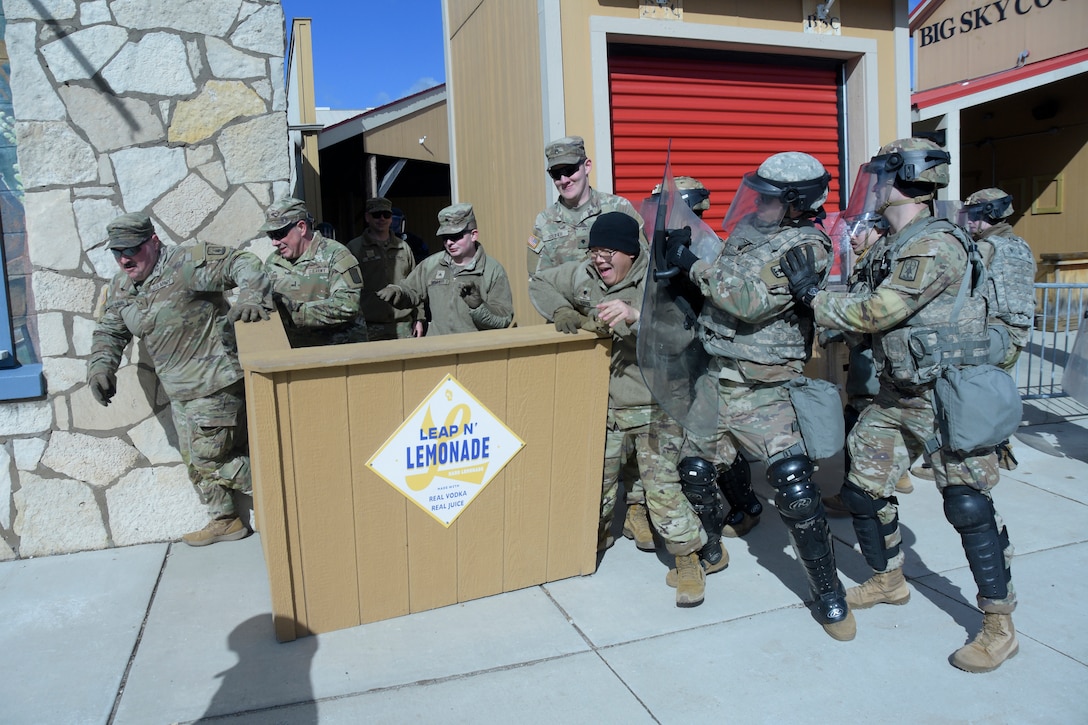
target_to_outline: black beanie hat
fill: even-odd
[[[636,258],[639,254],[640,249],[639,240],[639,224],[635,219],[621,212],[609,212],[598,217],[590,229],[588,244],[589,248],[604,248],[626,253]]]

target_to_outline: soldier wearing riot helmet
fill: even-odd
[[[712,356],[710,374],[716,378],[716,432],[709,438],[688,437],[693,453],[680,463],[682,479],[705,468],[709,461],[734,461],[741,448],[766,462],[768,480],[776,491],[775,502],[808,578],[817,620],[834,639],[851,640],[856,628],[836,571],[832,542],[818,487],[811,481],[815,466],[799,427],[789,388],[804,381],[803,368],[810,356],[813,333],[812,316],[795,304],[777,263],[781,255],[792,248],[808,248],[816,262],[816,285],[822,284],[830,267],[831,240],[813,224],[827,195],[830,176],[816,158],[802,152],[786,152],[770,156],[756,171],[746,174],[723,223],[727,236],[724,251],[713,263],[699,258],[690,248],[690,230],[674,230],[668,233],[666,258],[697,284],[705,299],[697,321],[703,348]]]
[[[848,292],[867,293],[875,288],[874,280],[885,272],[881,268],[887,247],[889,227],[887,220],[875,212],[866,212],[856,217],[841,216],[832,229],[831,236],[834,242],[841,240],[849,244],[856,258],[847,283]],[[821,346],[837,340],[844,342],[849,346],[849,360],[844,388],[848,402],[843,410],[846,433],[853,429],[862,410],[870,404],[879,389],[879,378],[873,361],[872,336],[825,330],[818,336]],[[850,516],[849,511],[838,493],[823,498],[824,506],[830,516]],[[909,494],[915,489],[908,472],[904,472],[895,486],[896,493]],[[846,450],[844,462],[844,477],[851,467],[850,455]]]
[[[1009,371],[1013,367],[1028,339],[1033,322],[1035,302],[1033,285],[1036,268],[1033,252],[1027,242],[1015,234],[1007,220],[1013,213],[1012,196],[997,188],[987,188],[973,193],[965,201],[957,221],[970,232],[976,243],[989,274],[983,290],[988,302],[991,349],[990,363]]]
[[[720,462],[715,465],[716,482],[729,507],[721,534],[734,539],[746,535],[759,523],[763,507],[752,488],[750,465],[739,450],[736,457],[731,463]],[[689,176],[676,176],[674,182],[679,197],[701,219],[710,207],[710,192],[700,180]],[[660,183],[654,187],[651,196],[658,197],[662,191]]]
[[[1016,234],[1007,220],[1013,213],[1012,196],[998,188],[987,188],[975,192],[967,197],[957,219],[958,223],[970,232],[977,245],[987,271],[987,278],[982,289],[988,305],[988,329],[990,340],[990,363],[1008,371],[1013,369],[1031,333],[1035,308],[1034,282],[1036,270],[1034,255],[1028,243]],[[1018,467],[1010,443],[1007,439],[998,448],[999,467],[1009,470]]]
[[[934,409],[934,382],[943,369],[985,364],[989,353],[985,302],[981,294],[964,294],[975,274],[973,244],[957,226],[932,216],[932,202],[937,190],[947,185],[950,156],[935,143],[910,137],[886,145],[858,173],[848,215],[870,210],[882,213],[891,224],[887,271],[870,294],[833,293],[818,288],[818,274],[806,254],[792,250],[783,257],[782,268],[798,301],[811,307],[818,325],[872,335],[875,360],[880,372],[880,389],[873,404],[864,410],[846,442],[854,463],[840,494],[851,512],[861,550],[875,574],[863,584],[847,591],[849,606],[860,610],[880,603],[905,604],[911,595],[902,571],[903,559],[894,484],[907,466],[925,450],[931,451],[936,482],[944,501],[944,514],[961,536],[968,563],[978,587],[977,602],[984,615],[980,634],[950,657],[952,665],[970,672],[990,672],[1019,651],[1010,615],[1017,604],[1009,567],[1012,551],[1007,532],[996,512],[989,492],[999,479],[995,455],[960,454],[942,443]]]

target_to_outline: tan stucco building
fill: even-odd
[[[909,134],[910,51],[906,0],[824,3],[793,0],[740,1],[690,0],[662,4],[654,1],[552,0],[514,3],[491,0],[444,0],[453,198],[474,203],[481,228],[487,230],[488,250],[509,269],[520,325],[541,322],[528,300],[524,250],[536,214],[556,197],[544,170],[543,146],[550,140],[567,135],[584,136],[595,188],[623,195],[637,205],[660,179],[670,138],[673,174],[697,176],[711,191],[710,225],[719,224],[741,176],[774,152],[799,149],[816,155],[833,175],[829,211],[837,211],[859,163],[873,154],[883,142]]]
[[[948,190],[949,199],[962,198],[981,188],[997,186],[1013,195],[1015,231],[1028,240],[1040,261],[1040,278],[1054,280],[1056,266],[1088,269],[1088,245],[1082,232],[1088,222],[1085,205],[1077,203],[1076,193],[1088,180],[1088,112],[1084,101],[1088,88],[1088,3],[1053,0],[1011,0],[1007,2],[983,2],[979,0],[931,0],[921,3],[911,14],[910,26],[916,49],[916,88],[911,99],[912,119],[916,132],[938,132],[952,155],[956,172]],[[1083,276],[1066,274],[1060,281],[1083,281]]]

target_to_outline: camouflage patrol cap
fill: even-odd
[[[304,219],[309,219],[310,215],[303,200],[292,197],[286,197],[273,202],[267,209],[265,213],[265,221],[257,231],[264,233],[278,230]]]
[[[436,233],[437,236],[460,234],[465,231],[476,229],[476,220],[472,205],[467,203],[462,203],[449,206],[441,210],[438,215],[440,225]]]
[[[148,215],[141,213],[128,213],[117,217],[107,225],[108,248],[113,249],[125,249],[138,246],[155,234],[151,221]]]
[[[945,188],[949,182],[949,172],[950,154],[930,139],[912,137],[896,140],[882,147],[870,163],[883,162],[883,171],[894,172],[897,179],[906,182],[922,182],[932,184],[938,188]]]
[[[694,212],[703,212],[710,208],[709,197],[710,193],[700,181],[690,176],[679,176],[674,178],[674,182],[681,197]],[[661,193],[660,182],[654,188],[650,195],[655,196]]]
[[[579,164],[587,158],[583,138],[576,136],[569,136],[550,142],[545,149],[547,167],[548,171],[557,166]]]
[[[1012,196],[999,188],[987,188],[973,193],[964,201],[964,209],[971,219],[987,219],[996,220],[1006,218],[1013,215]]]
[[[389,199],[382,197],[375,197],[367,200],[366,202],[365,209],[367,213],[372,213],[380,211],[387,211],[392,212],[392,204]]]

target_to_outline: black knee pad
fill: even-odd
[[[717,471],[714,465],[705,459],[694,457],[686,457],[679,463],[678,470],[682,490],[700,521],[708,538],[708,546],[716,544],[720,537],[726,518],[725,505],[717,485]]]
[[[862,552],[868,564],[876,571],[885,571],[889,561],[900,553],[901,547],[899,542],[889,548],[886,544],[886,539],[898,528],[898,517],[887,523],[881,523],[878,513],[887,506],[898,503],[895,497],[875,499],[848,480],[842,487],[840,496],[853,517],[853,525]]]
[[[752,490],[751,471],[749,462],[740,453],[730,466],[719,472],[717,482],[729,507],[728,522],[737,523],[742,519],[744,514],[758,517],[762,512],[762,505]]]
[[[715,484],[717,473],[715,466],[709,461],[702,458],[689,456],[681,460],[678,466],[678,473],[682,483],[685,487],[690,486],[700,487]]]
[[[1010,576],[1005,566],[1004,551],[1008,543],[1007,532],[998,532],[995,513],[991,499],[981,492],[966,486],[948,486],[942,490],[946,518],[960,534],[963,547],[981,596],[991,599],[1005,599],[1008,595],[1008,583]]]
[[[960,532],[982,530],[991,526],[996,531],[995,512],[990,498],[978,491],[967,486],[948,486],[941,491],[944,499],[944,510],[947,520]]]
[[[767,471],[768,480],[776,490],[775,504],[783,518],[796,521],[802,521],[823,513],[819,490],[811,480],[814,469],[813,462],[806,456],[794,456],[776,461],[768,466]]]

